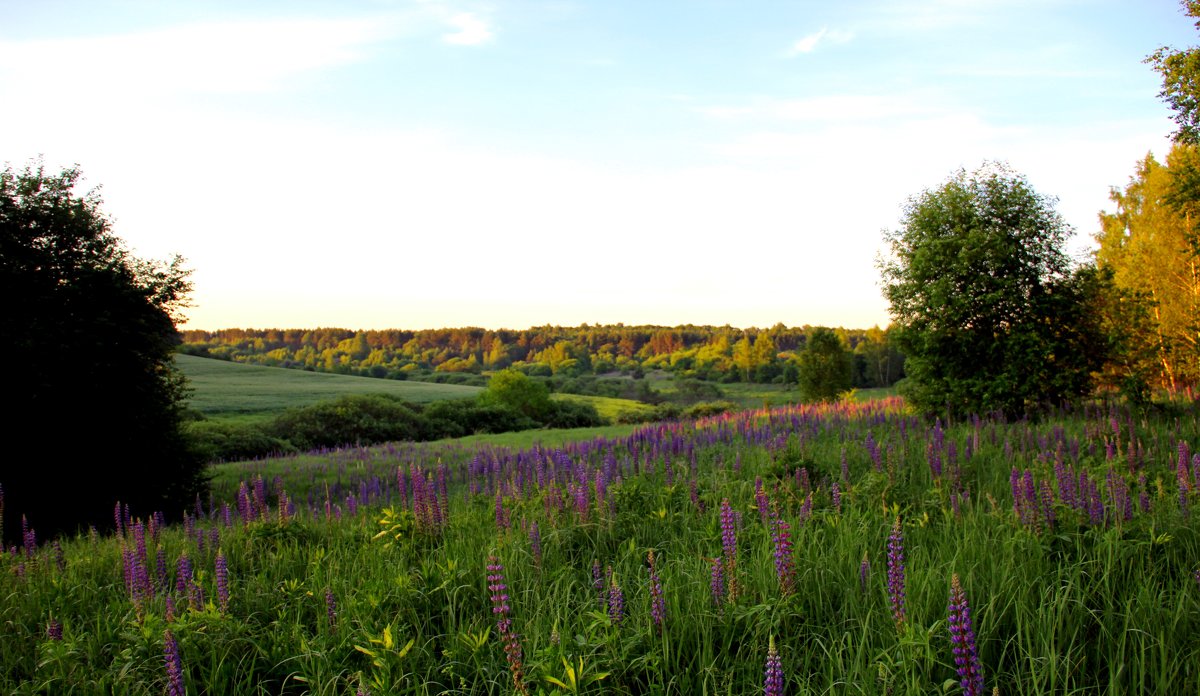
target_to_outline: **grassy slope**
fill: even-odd
[[[481,390],[476,387],[379,379],[310,372],[300,370],[249,365],[185,355],[177,355],[177,364],[189,380],[193,389],[189,405],[209,418],[230,419],[267,418],[291,407],[302,406],[352,393],[377,393],[390,394],[412,402],[425,403],[440,400],[472,397]]]
[[[482,390],[477,387],[409,381],[400,381],[311,372],[301,370],[250,365],[186,355],[176,355],[177,364],[189,380],[193,389],[188,405],[211,419],[251,421],[267,419],[291,407],[302,406],[352,393],[379,393],[390,394],[415,403],[472,397]],[[623,412],[650,410],[649,406],[632,400],[562,394],[554,398],[592,403],[602,416],[614,420]]]

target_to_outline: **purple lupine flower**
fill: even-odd
[[[838,482],[834,481],[831,485],[831,493],[832,503],[837,514],[840,515],[842,511],[842,507],[841,490]]]
[[[518,635],[514,632],[510,615],[509,597],[505,582],[503,566],[495,555],[490,555],[488,559],[487,572],[488,588],[491,594],[493,613],[496,617],[498,634],[503,644],[506,656],[517,692],[524,695],[528,693],[523,678],[523,657]]]
[[[190,607],[197,611],[203,611],[206,603],[205,593],[203,588],[197,580],[193,579],[189,587],[189,593],[188,597]]]
[[[615,574],[610,566],[607,570],[607,574],[609,579],[608,596],[608,613],[610,620],[613,625],[618,627],[621,625],[626,614],[626,610],[623,592],[619,584]]]
[[[228,608],[229,598],[228,573],[227,562],[225,557],[220,549],[218,549],[215,561],[215,572],[217,588],[218,602],[221,613],[226,613]]]
[[[950,598],[948,607],[949,627],[955,664],[964,696],[982,696],[984,692],[984,684],[981,664],[977,653],[976,638],[973,628],[966,596],[958,575],[954,573],[952,577]]]
[[[767,494],[764,489],[763,482],[761,477],[756,477],[755,482],[755,500],[762,524],[766,525],[770,514],[769,503],[769,499]]]
[[[181,598],[186,596],[189,585],[191,584],[193,573],[190,560],[186,553],[181,554],[177,561],[176,578],[176,592]]]
[[[764,696],[783,696],[784,678],[781,659],[775,643],[773,634],[769,639],[769,646],[764,675]]]
[[[169,629],[164,632],[164,654],[167,677],[167,691],[169,696],[185,696],[182,661],[178,645],[175,638]]]
[[[724,566],[722,557],[711,558],[710,583],[710,591],[715,604],[719,607],[724,603],[726,593],[724,575]]]
[[[648,561],[650,580],[651,612],[651,616],[653,623],[657,630],[661,631],[663,622],[665,617],[665,600],[663,592],[661,580],[657,572],[656,562],[654,550],[650,549],[648,553]]]
[[[330,628],[336,628],[337,618],[337,602],[331,588],[327,587],[325,591],[325,600],[327,621]]]
[[[905,588],[905,560],[902,528],[899,515],[897,514],[893,528],[888,540],[887,567],[887,581],[888,593],[892,609],[892,614],[897,627],[903,627],[906,617]]]
[[[725,565],[725,572],[727,587],[727,598],[730,603],[734,602],[736,597],[736,554],[737,550],[736,531],[736,523],[734,513],[727,498],[722,500],[720,516],[722,533],[723,558]]]
[[[58,641],[63,641],[63,625],[58,621],[53,618],[50,618],[46,627],[46,635],[49,640]]]
[[[774,547],[774,560],[777,573],[777,578],[781,594],[785,596],[791,594],[795,585],[795,574],[792,544],[789,525],[776,513],[772,513],[772,539]]]
[[[23,548],[27,557],[32,558],[36,550],[37,545],[36,538],[36,533],[34,529],[30,528],[25,515],[22,515],[21,519],[22,529]]]
[[[165,594],[165,620],[169,623],[174,621],[176,617],[176,610],[174,598],[172,594]]]
[[[594,560],[591,570],[593,590],[603,599],[605,589],[604,578],[601,566],[599,560]]]
[[[534,558],[536,567],[540,568],[542,564],[542,550],[540,532],[536,519],[530,527],[529,534],[531,552]]]
[[[865,593],[867,591],[870,572],[870,564],[867,552],[865,551],[860,565],[859,572],[860,585],[861,591]]]

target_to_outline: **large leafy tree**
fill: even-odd
[[[0,365],[5,365],[9,414],[5,420],[7,453],[0,461],[0,483],[4,490],[4,535],[19,534],[21,514],[41,533],[71,531],[86,524],[112,524],[114,505],[121,500],[143,516],[159,510],[174,516],[204,487],[202,463],[190,453],[180,428],[185,390],[183,379],[174,369],[173,354],[177,339],[174,318],[191,288],[180,258],[161,264],[135,258],[114,234],[97,193],[79,194],[76,189],[82,175],[77,167],[49,174],[39,162],[17,170],[7,167],[0,172],[0,290],[4,335],[0,342]]]
[[[1174,110],[1174,119],[1178,128],[1174,136],[1176,141],[1195,145],[1200,143],[1200,48],[1176,49],[1163,46],[1145,59],[1163,78],[1163,88],[1158,95]],[[1196,27],[1200,30],[1200,0],[1185,0],[1180,4],[1186,15],[1197,20]]]
[[[1200,252],[1197,246],[1197,211],[1192,203],[1172,198],[1180,190],[1181,182],[1200,169],[1200,153],[1196,146],[1177,143],[1168,155],[1166,166],[1147,154],[1123,190],[1114,189],[1110,195],[1117,211],[1099,214],[1102,228],[1098,238],[1097,264],[1111,271],[1115,286],[1125,295],[1123,312],[1135,312],[1133,317],[1142,328],[1134,332],[1130,346],[1131,368],[1157,375],[1160,385],[1171,391],[1196,383],[1200,376]],[[1144,309],[1139,310],[1135,302],[1144,299]],[[1143,320],[1135,313],[1143,311],[1149,316]],[[1147,356],[1155,363],[1153,368],[1146,365]]]
[[[843,344],[835,332],[825,327],[816,327],[807,338],[805,349],[798,354],[798,383],[802,398],[808,401],[831,401],[851,389],[853,364],[851,353]]]
[[[1055,209],[1055,200],[1035,192],[1025,178],[1000,164],[989,164],[972,173],[960,170],[941,185],[908,199],[899,230],[885,232],[887,251],[879,262],[901,351],[906,355],[904,393],[923,412],[980,413],[999,410],[1016,415],[1086,393],[1091,387],[1091,373],[1104,357],[1097,348],[1096,322],[1088,316],[1088,297],[1096,286],[1086,275],[1074,273],[1063,247],[1071,230]]]

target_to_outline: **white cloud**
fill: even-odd
[[[807,35],[794,42],[785,55],[791,57],[813,52],[821,42],[840,44],[850,41],[853,37],[853,33],[835,30],[831,31],[826,26],[815,32]]]
[[[457,30],[443,35],[443,41],[450,44],[472,46],[483,44],[490,40],[494,36],[487,24],[473,13],[465,12],[459,12],[449,17],[446,22]]]
[[[277,89],[289,78],[312,70],[357,62],[365,58],[364,46],[387,35],[387,21],[365,19],[343,20],[293,20],[218,22],[117,35],[49,40],[0,41],[0,94],[17,95],[51,90],[103,94],[110,97],[117,93],[173,92],[234,93]],[[46,79],[51,75],[70,79],[70,88]],[[38,70],[26,69],[37,64]]]

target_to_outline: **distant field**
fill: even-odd
[[[654,410],[654,406],[637,401],[626,399],[596,396],[569,394],[553,394],[552,398],[563,401],[571,401],[592,404],[601,416],[615,422],[620,415],[628,413],[649,413]]]
[[[293,369],[258,366],[178,354],[175,361],[191,384],[193,390],[188,406],[210,418],[245,420],[266,419],[292,407],[302,406],[348,394],[390,394],[415,403],[425,403],[440,400],[472,397],[481,391],[479,387],[390,380],[311,372]]]
[[[188,406],[212,419],[248,422],[268,419],[291,407],[303,406],[349,394],[388,394],[416,403],[473,397],[481,391],[480,387],[358,377],[252,365],[186,355],[176,355],[176,362],[191,384],[193,390]],[[603,417],[615,420],[622,413],[651,411],[652,407],[633,400],[564,394],[554,394],[555,399],[592,403]]]

